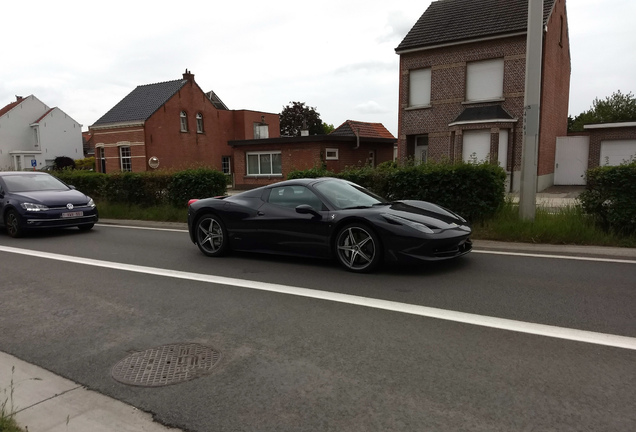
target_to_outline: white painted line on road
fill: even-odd
[[[31,250],[0,246],[0,251],[66,262],[160,276],[267,291],[355,305],[409,314],[486,327],[601,345],[636,350],[636,338],[594,332],[512,320],[441,309],[337,293],[262,282],[149,267],[84,258]]]
[[[109,227],[129,229],[150,230],[162,231],[177,232],[184,233],[188,233],[188,230],[179,229],[173,228],[167,228],[149,227],[133,226],[119,225],[101,224],[97,224],[97,226],[104,227]]]
[[[473,249],[472,253],[483,254],[503,255],[512,256],[528,257],[539,258],[562,259],[572,260],[617,263],[636,264],[636,260],[629,260],[609,258],[585,257],[566,255],[537,254],[531,253],[506,252],[502,251],[477,250]]]

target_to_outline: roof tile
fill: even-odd
[[[396,49],[397,52],[413,49],[422,48],[443,44],[465,42],[479,38],[525,32],[527,28],[528,0],[437,0],[432,3],[411,29]],[[544,23],[546,22],[556,0],[544,0]]]

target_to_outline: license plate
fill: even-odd
[[[83,212],[81,211],[77,211],[79,212],[66,212],[61,214],[62,219],[63,218],[78,217],[83,216]]]

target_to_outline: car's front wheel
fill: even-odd
[[[10,236],[14,238],[18,238],[22,236],[24,232],[20,225],[19,214],[13,209],[7,211],[5,215],[5,225],[7,232]]]
[[[381,258],[381,248],[379,240],[376,234],[371,229],[364,225],[356,223],[343,227],[338,233],[336,239],[336,255],[340,264],[344,266],[347,270],[354,272],[363,273],[371,272],[379,265]]]
[[[221,256],[227,253],[228,247],[228,237],[227,232],[221,219],[214,215],[204,215],[196,222],[195,231],[196,243],[202,253],[208,256],[215,257]]]

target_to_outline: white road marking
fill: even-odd
[[[119,263],[52,253],[0,246],[0,251],[66,262],[160,276],[267,291],[355,305],[462,323],[499,329],[587,343],[636,350],[636,338],[553,326],[512,320],[441,309],[377,299],[269,283],[217,276]]]
[[[96,226],[105,227],[121,228],[128,229],[150,230],[163,231],[175,232],[188,233],[187,228],[186,230],[174,228],[166,228],[150,227],[134,226],[120,225],[100,224],[96,224]]]
[[[514,256],[527,257],[539,258],[562,259],[584,261],[586,261],[617,263],[636,264],[636,260],[629,260],[610,258],[585,257],[566,255],[539,254],[531,253],[506,252],[504,251],[475,250],[473,250],[472,253]]]

